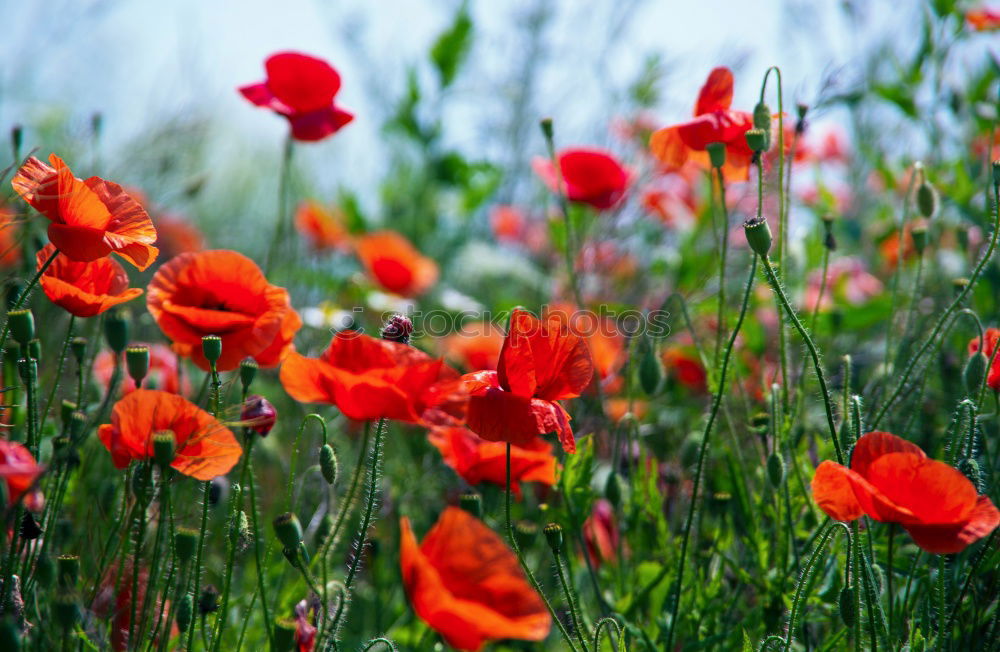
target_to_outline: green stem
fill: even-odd
[[[239,508],[242,503],[242,485],[235,485],[232,493],[230,515],[227,534],[228,546],[227,562],[224,577],[223,588],[213,641],[212,650],[217,652],[221,643],[222,636],[228,619],[228,606],[231,587],[231,583],[239,536],[238,531],[238,520]]]
[[[14,304],[8,312],[20,309],[24,304],[41,277],[54,261],[61,251],[55,248],[49,257],[36,272],[29,282],[27,286],[22,290]],[[9,319],[5,321],[2,332],[0,332],[0,361],[2,361],[6,347],[5,347],[9,334]]]
[[[326,567],[329,551],[335,547],[340,535],[341,530],[351,512],[365,467],[364,461],[367,454],[371,428],[371,422],[366,422],[361,444],[347,494],[341,504],[334,525],[319,551],[311,563],[321,563]]]
[[[42,415],[40,425],[40,430],[44,432],[44,427],[46,422],[59,385],[59,381],[62,375],[69,346],[73,336],[75,321],[75,315],[71,315],[67,329],[67,333],[63,343],[51,389],[46,401]]]
[[[580,608],[574,591],[566,576],[566,570],[563,565],[562,560],[562,555],[559,551],[555,551],[555,563],[557,575],[570,611],[570,615],[583,652],[589,652],[586,639],[588,637],[581,614]],[[584,550],[585,556],[588,552]]]
[[[896,524],[889,524],[887,548],[886,581],[887,613],[887,618],[888,624],[887,628],[888,638],[888,643],[890,650],[894,647],[893,628],[894,599],[893,586],[893,582],[894,568],[893,564],[894,550],[894,542],[896,530]]]
[[[850,531],[846,524],[839,522],[833,522],[825,529],[811,555],[798,582],[790,613],[784,646],[786,652],[790,651],[792,638],[797,626],[797,621],[801,608],[806,587],[811,583],[816,569],[816,564],[820,556],[824,551],[835,529],[842,528],[850,543],[851,536]]]
[[[719,282],[716,331],[716,341],[713,366],[718,367],[718,362],[722,347],[723,334],[725,330],[726,274],[730,220],[726,200],[726,192],[724,176],[720,166],[715,169],[717,177],[723,221],[721,237],[721,254],[719,264]]]
[[[713,426],[719,411],[726,385],[725,381],[730,359],[735,342],[747,312],[754,279],[756,274],[758,258],[754,253],[749,276],[746,283],[738,319],[723,355],[719,381],[702,437],[692,489],[689,508],[682,537],[682,542],[672,607],[671,619],[665,649],[672,650],[678,624],[678,616],[689,540],[698,502],[698,495],[704,467],[704,463]]]
[[[372,452],[367,484],[367,493],[364,512],[357,534],[357,543],[354,556],[351,561],[344,584],[345,590],[349,593],[359,568],[366,547],[368,530],[371,524],[380,486],[382,457],[382,451],[387,420],[381,417],[376,428],[375,439]]]
[[[251,456],[254,438],[250,437],[247,441],[246,457],[245,461],[247,477],[246,483],[249,488],[251,515],[251,522],[253,530],[257,584],[264,620],[269,648],[273,650],[273,632],[270,613],[267,605],[264,576],[265,572],[264,563],[262,557],[261,542],[253,467]]]
[[[288,237],[288,202],[287,197],[292,160],[294,149],[294,141],[290,133],[286,139],[284,144],[279,174],[278,201],[278,213],[274,233],[267,252],[264,263],[265,274],[271,270],[280,248]]]
[[[202,509],[200,529],[193,569],[193,594],[195,602],[199,599],[201,587],[202,563],[206,538],[211,485],[211,481],[203,481]],[[192,651],[197,618],[192,617],[188,627],[187,639],[188,639],[187,649]]]

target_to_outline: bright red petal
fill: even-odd
[[[340,87],[340,75],[326,62],[321,59],[295,52],[283,52],[271,56],[265,62],[268,89],[282,102],[297,112],[309,112],[329,107]]]
[[[700,91],[693,115],[697,116],[716,111],[730,109],[733,94],[734,78],[732,73],[727,67],[717,67],[711,71]]]
[[[919,546],[928,552],[936,554],[952,554],[960,552],[970,544],[990,534],[1000,523],[1000,513],[987,496],[979,496],[973,510],[963,523],[950,526],[935,526],[913,525],[905,526],[908,532]]]
[[[854,521],[864,513],[858,501],[848,475],[852,472],[845,467],[827,459],[818,466],[811,484],[814,502],[829,516],[837,521]]]

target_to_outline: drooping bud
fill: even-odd
[[[154,433],[152,438],[153,444],[154,460],[161,469],[167,469],[175,461],[177,445],[176,436],[174,432],[170,430],[164,430]]]
[[[481,518],[482,508],[482,499],[479,493],[463,493],[459,498],[459,507],[477,518]]]
[[[141,387],[142,381],[148,372],[150,363],[150,351],[148,346],[141,345],[127,347],[125,352],[127,369],[130,376],[135,383],[137,388]]]
[[[784,479],[785,471],[785,463],[782,457],[773,451],[768,457],[766,465],[769,482],[774,489],[780,487]]]
[[[192,560],[196,551],[199,534],[197,530],[186,528],[178,528],[174,538],[174,549],[180,563],[184,564]]]
[[[262,437],[266,437],[275,425],[277,417],[277,413],[274,407],[268,400],[261,396],[257,395],[250,395],[244,403],[241,413],[241,420],[245,426],[256,432]]]
[[[35,335],[35,325],[32,313],[30,309],[19,309],[8,312],[8,320],[9,328],[12,338],[19,344],[26,347]]]
[[[333,486],[337,480],[339,467],[338,459],[334,450],[329,444],[325,444],[320,447],[319,456],[319,463],[322,476],[326,480],[329,485]]]
[[[177,606],[176,618],[180,632],[186,632],[193,618],[194,605],[193,596],[189,593],[185,593],[181,598]]]
[[[119,309],[108,312],[104,322],[104,334],[108,345],[116,355],[120,355],[126,347],[129,340],[130,330],[130,322],[129,313],[124,309]]]
[[[286,549],[296,549],[302,541],[303,534],[301,525],[297,517],[293,513],[287,512],[280,515],[274,519],[273,524],[275,532],[279,540]]]
[[[772,237],[770,229],[766,219],[761,216],[756,216],[745,221],[743,226],[747,241],[753,251],[762,258],[766,258],[772,245]]]
[[[747,144],[753,152],[759,153],[767,150],[767,145],[768,145],[766,132],[758,128],[748,130],[745,134]]]
[[[644,392],[649,396],[654,396],[660,388],[664,374],[662,364],[656,353],[655,346],[647,337],[640,361],[638,372],[640,384]]]
[[[725,165],[726,159],[726,153],[725,144],[721,142],[711,142],[706,147],[712,167],[717,168],[721,168]]]
[[[242,387],[244,392],[247,392],[255,377],[259,367],[258,363],[252,357],[248,357],[241,361],[239,372]]]
[[[219,608],[219,600],[220,592],[214,585],[208,584],[202,590],[198,602],[199,614],[204,615],[217,612]]]
[[[918,186],[916,196],[918,210],[923,217],[930,219],[937,212],[938,204],[938,197],[937,192],[933,186],[925,179],[922,183]]]
[[[855,609],[855,601],[854,588],[847,586],[841,590],[839,597],[839,610],[842,621],[848,628],[852,627],[856,616]]]
[[[399,313],[395,313],[387,320],[383,326],[381,334],[382,339],[407,344],[413,331],[413,325],[411,320],[406,316]]]
[[[546,540],[553,553],[557,555],[560,553],[563,545],[563,533],[561,525],[554,523],[550,523],[543,528],[543,530]]]
[[[214,335],[210,335],[202,337],[202,350],[205,357],[209,362],[214,364],[221,357],[222,349],[222,342],[221,337]]]
[[[989,359],[982,351],[978,351],[970,356],[966,363],[963,373],[963,378],[966,390],[968,396],[972,397],[978,394],[986,376]]]
[[[80,558],[76,555],[63,555],[57,558],[57,574],[58,584],[61,589],[73,589],[78,583],[80,568]]]

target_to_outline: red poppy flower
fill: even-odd
[[[14,267],[20,262],[21,256],[21,248],[18,236],[17,224],[15,218],[15,212],[6,206],[0,205],[0,268],[4,269]]]
[[[662,352],[661,358],[665,371],[683,385],[696,393],[704,393],[707,388],[707,374],[699,359],[682,348],[678,347],[669,347]]]
[[[292,341],[301,324],[299,316],[291,307],[288,292],[283,288],[269,284],[257,265],[244,255],[231,250],[211,250],[200,252],[183,254],[169,261],[156,272],[148,287],[147,305],[150,312],[179,355],[191,358],[200,368],[208,370],[209,366],[202,352],[202,337],[214,334],[222,338],[222,354],[216,365],[220,371],[235,369],[245,357],[253,357],[261,367],[275,367],[292,347]]]
[[[117,184],[95,177],[84,180],[78,179],[58,156],[53,154],[49,156],[50,166],[33,157],[29,158],[12,180],[12,186],[24,200],[52,222],[48,228],[48,238],[66,257],[79,262],[93,261],[115,252],[141,270],[145,269],[157,258],[158,250],[152,245],[158,237],[152,222],[143,207]]]
[[[413,609],[420,618],[444,637],[448,644],[459,650],[478,651],[488,640],[509,639],[543,641],[551,629],[551,618],[543,601],[528,583],[515,556],[497,535],[474,516],[456,507],[448,507],[419,545],[411,529],[409,519],[405,517],[400,520],[401,534],[400,561],[404,586]]]
[[[177,355],[168,347],[162,344],[149,345],[150,357],[149,369],[142,385],[147,389],[156,389],[177,394],[190,395],[192,389],[189,377],[183,377],[183,386],[178,367]],[[109,350],[102,350],[95,358],[93,368],[94,378],[102,388],[107,388],[110,384],[114,366],[114,353]],[[134,380],[126,374],[122,376],[120,394],[124,395],[136,389]],[[123,366],[126,353],[121,352]]]
[[[551,160],[537,156],[533,161],[532,165],[536,173],[553,192],[565,192],[568,200],[587,204],[599,210],[611,209],[624,195],[630,180],[628,171],[609,153],[603,150],[590,148],[576,148],[562,150],[557,157],[561,174],[561,180]]]
[[[441,453],[446,464],[453,469],[471,486],[487,482],[506,488],[506,444],[502,442],[492,442],[484,440],[465,427],[441,427],[432,429],[429,434],[429,440]],[[552,453],[551,445],[537,436],[524,445],[511,447],[511,477],[512,491],[520,497],[520,482],[536,482],[552,486],[555,482],[556,460]]]
[[[351,238],[339,215],[328,210],[318,202],[309,200],[301,203],[298,208],[295,215],[295,225],[299,232],[310,244],[315,251],[332,251],[347,252],[351,247]]]
[[[363,236],[355,242],[357,254],[370,277],[389,292],[406,297],[416,296],[425,293],[437,280],[439,271],[436,262],[420,254],[406,238],[394,231],[378,231]]]
[[[984,333],[984,355],[989,359],[993,354],[1000,339],[1000,329],[990,327]],[[986,382],[988,386],[996,392],[1000,392],[1000,355],[998,355],[989,371]],[[979,337],[971,339],[968,346],[969,356],[979,351]]]
[[[153,457],[153,435],[158,432],[171,430],[176,436],[176,459],[171,466],[180,473],[205,481],[227,474],[239,460],[242,450],[233,433],[211,415],[179,395],[159,390],[138,389],[130,393],[116,403],[113,409],[110,424],[101,425],[98,432],[99,439],[110,452],[116,468],[125,468],[134,460],[144,460]]]
[[[198,228],[182,217],[169,214],[159,214],[154,218],[158,236],[156,243],[161,252],[161,259],[167,260],[183,253],[196,252],[204,250],[204,237]]]
[[[23,495],[25,507],[33,511],[37,511],[43,507],[43,503],[41,491],[33,486],[44,469],[36,462],[29,450],[19,443],[0,438],[0,477],[6,484],[6,490],[8,498],[8,506],[14,505]]]
[[[459,363],[468,370],[492,370],[496,369],[504,338],[498,327],[488,322],[476,322],[463,325],[459,332],[448,336],[442,340],[442,349],[447,357]]]
[[[619,533],[611,503],[605,499],[599,499],[594,503],[591,515],[585,521],[582,530],[588,554],[594,566],[600,566],[604,561],[613,564],[617,562],[619,539]]]
[[[617,374],[626,361],[625,340],[611,317],[603,317],[589,310],[580,310],[568,303],[557,303],[549,306],[543,311],[543,318],[550,320],[555,319],[561,326],[568,327],[571,332],[586,339],[593,363],[603,385],[611,387],[616,379]]]
[[[483,439],[525,445],[539,435],[555,432],[566,453],[575,452],[575,440],[569,423],[570,417],[558,401],[577,397],[590,384],[594,368],[586,342],[572,332],[556,317],[543,321],[524,311],[515,310],[511,318],[510,329],[504,342],[497,371],[483,371],[465,375],[463,379],[470,394],[466,425]]]
[[[710,143],[721,142],[726,146],[726,162],[722,172],[726,179],[732,181],[744,181],[748,179],[752,152],[745,140],[745,133],[753,127],[753,119],[751,114],[730,109],[733,93],[733,74],[728,68],[720,67],[712,70],[701,90],[694,111],[694,120],[664,128],[654,132],[650,140],[650,148],[653,155],[672,171],[678,169],[691,159],[703,167],[709,166],[706,148]]]
[[[123,267],[116,261],[107,257],[88,262],[77,262],[63,256],[55,259],[40,278],[42,289],[51,301],[76,317],[93,317],[115,306],[129,301],[141,295],[144,291],[139,288],[129,288],[129,279]],[[49,244],[38,252],[36,258],[38,269],[42,267],[55,250],[55,245]]]
[[[842,521],[854,520],[865,514],[876,521],[900,524],[911,535],[918,546],[931,553],[946,554],[956,553],[993,531],[1000,522],[1000,513],[986,495],[978,495],[975,485],[956,469],[942,462],[929,459],[918,446],[894,435],[883,432],[869,432],[859,439],[853,451],[849,468],[828,460],[819,465],[812,481],[813,497],[819,507],[832,518]]]
[[[353,115],[335,106],[335,97],[341,86],[340,76],[335,69],[322,59],[295,52],[281,52],[268,57],[265,63],[267,78],[265,82],[239,87],[239,92],[255,105],[269,109],[285,117],[290,123],[293,138],[300,141],[319,141],[337,132],[353,119]]]
[[[458,374],[444,363],[406,344],[375,338],[353,331],[343,331],[336,334],[319,359],[308,358],[294,352],[289,353],[281,367],[280,379],[287,392],[298,401],[334,404],[348,417],[355,420],[368,420],[387,418],[412,423],[436,421],[441,415],[438,410],[449,409]]]
[[[521,241],[525,231],[527,219],[522,210],[515,206],[509,205],[497,205],[492,208],[489,215],[490,226],[494,236],[499,242],[517,243]]]
[[[976,31],[990,31],[1000,29],[1000,9],[996,9],[985,7],[968,11],[965,16],[966,21],[971,28]]]

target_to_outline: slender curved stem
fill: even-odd
[[[355,467],[353,471],[348,491],[340,506],[334,525],[319,551],[311,563],[321,563],[326,565],[329,551],[335,546],[347,517],[351,511],[365,466],[364,461],[367,454],[371,428],[371,422],[366,422],[365,428]]]
[[[59,380],[62,375],[70,343],[73,337],[76,316],[71,314],[67,329],[67,333],[62,346],[51,388],[42,413],[40,425],[40,431],[44,432],[44,428],[59,385]]]
[[[267,639],[269,647],[273,650],[273,631],[271,623],[271,618],[267,603],[264,578],[265,570],[261,547],[261,534],[259,524],[252,458],[251,457],[254,438],[250,436],[247,440],[247,446],[245,463],[246,467],[246,483],[249,488],[251,515],[251,522],[253,530],[257,584],[257,589],[260,596],[261,608],[263,613]]]
[[[723,355],[720,371],[719,381],[702,437],[694,480],[692,486],[690,503],[683,534],[673,601],[670,626],[665,649],[672,650],[676,633],[680,599],[682,594],[683,580],[690,535],[698,502],[698,495],[711,433],[718,414],[725,388],[725,381],[730,359],[735,342],[747,312],[754,279],[757,269],[758,256],[754,254],[746,283],[739,315],[735,326]]]
[[[25,288],[22,290],[10,311],[18,310],[24,305],[31,292],[38,283],[39,279],[52,264],[61,251],[55,248],[49,257],[38,269]],[[5,321],[2,332],[0,332],[0,361],[2,361],[5,350],[5,346],[9,335],[9,319]]]
[[[819,556],[823,553],[835,529],[842,528],[849,543],[851,539],[851,532],[847,525],[841,522],[832,522],[824,531],[812,554],[808,560],[797,585],[795,594],[792,604],[786,635],[784,648],[786,652],[791,648],[792,637],[797,625],[797,620],[801,607],[806,586],[811,582]]]
[[[364,552],[368,531],[371,524],[380,486],[381,460],[387,419],[381,418],[376,428],[375,441],[373,447],[369,472],[365,509],[362,518],[358,531],[357,544],[355,553],[350,564],[344,584],[345,590],[349,592],[359,568]]]
[[[556,551],[555,558],[556,572],[566,600],[570,610],[570,615],[583,652],[589,652],[586,639],[588,635],[584,623],[576,596],[566,575],[566,570],[563,565],[561,552]],[[588,554],[585,550],[583,554]]]

